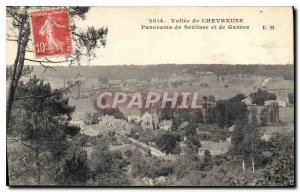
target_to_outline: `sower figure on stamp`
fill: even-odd
[[[63,49],[63,42],[62,42],[56,38],[55,37],[54,32],[55,34],[54,27],[63,28],[65,28],[65,26],[58,23],[58,19],[52,17],[51,13],[48,14],[48,18],[45,22],[41,28],[39,32],[40,35],[46,35],[46,37],[48,45],[48,49],[52,52],[60,50],[61,52],[65,51]]]

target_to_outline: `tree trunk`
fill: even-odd
[[[41,166],[39,156],[39,151],[37,150],[36,149],[35,153],[36,169],[37,173],[36,171],[36,185],[40,185],[41,183]]]
[[[15,61],[12,68],[12,76],[8,78],[8,84],[6,96],[6,125],[8,129],[11,115],[12,106],[13,106],[15,92],[20,78],[22,74],[24,63],[25,56],[26,52],[26,47],[29,39],[30,31],[30,26],[28,21],[28,17],[27,15],[22,18],[22,21],[20,25],[18,41],[17,55],[16,56]]]

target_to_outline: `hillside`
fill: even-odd
[[[157,65],[149,65],[145,66],[139,65],[108,66],[73,66],[71,67],[55,66],[56,72],[47,71],[43,74],[44,68],[41,66],[34,66],[34,74],[42,78],[45,77],[73,78],[80,73],[84,77],[95,79],[101,78],[116,79],[122,80],[127,79],[149,80],[154,77],[161,79],[165,79],[174,74],[193,74],[197,71],[208,71],[212,72],[217,75],[223,75],[244,74],[266,76],[280,76],[286,79],[294,79],[294,65],[236,65],[214,64],[210,65],[204,64],[183,64],[179,65],[171,64],[161,64]]]

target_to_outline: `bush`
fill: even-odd
[[[69,125],[71,126],[67,126],[65,129],[65,133],[71,136],[73,136],[77,135],[80,131],[80,127],[73,125]]]
[[[66,156],[62,161],[60,165],[58,176],[58,183],[62,185],[73,186],[80,186],[85,185],[87,181],[90,177],[90,170],[88,164],[87,155],[86,151],[76,147],[75,148],[71,148]]]

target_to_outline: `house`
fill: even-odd
[[[177,128],[182,129],[183,129],[189,126],[189,122],[187,121],[184,122]]]
[[[106,115],[99,118],[99,121],[100,119],[98,126],[99,124],[98,129],[99,129],[105,132],[113,131],[124,132],[129,133],[131,129],[131,127],[127,122],[126,120],[118,119],[117,120],[114,116]]]
[[[262,140],[269,141],[271,137],[269,134],[264,134],[261,138]]]
[[[279,107],[287,107],[287,102],[283,100],[276,100],[277,103]]]
[[[229,131],[232,132],[233,131],[235,126],[233,124],[230,128],[229,126]]]
[[[140,119],[142,118],[136,115],[131,115],[127,117],[128,121],[128,123],[140,123],[142,119]]]
[[[227,142],[231,142],[231,136],[227,138],[226,141]]]
[[[71,120],[69,121],[70,125],[78,126],[78,127],[82,128],[84,124],[84,122],[79,120]]]
[[[266,106],[273,105],[271,104],[276,104],[280,107],[286,107],[287,106],[287,102],[283,100],[267,100],[269,101],[265,101],[264,104]]]
[[[84,123],[88,116],[87,113],[81,112],[74,112],[72,115],[72,119],[70,120],[70,124],[80,126],[80,128],[83,124],[84,126]]]
[[[171,131],[172,124],[173,126],[172,120],[164,120],[162,121],[161,121],[159,125],[159,129],[162,129],[167,131]]]
[[[142,115],[141,120],[141,126],[144,128],[148,128],[153,129],[152,116],[152,115],[147,112],[146,112]]]
[[[240,101],[248,106],[251,105],[253,105],[252,100],[253,99],[249,96],[244,99]]]
[[[271,105],[276,103],[276,100],[268,100],[264,102],[265,107],[266,106]]]

